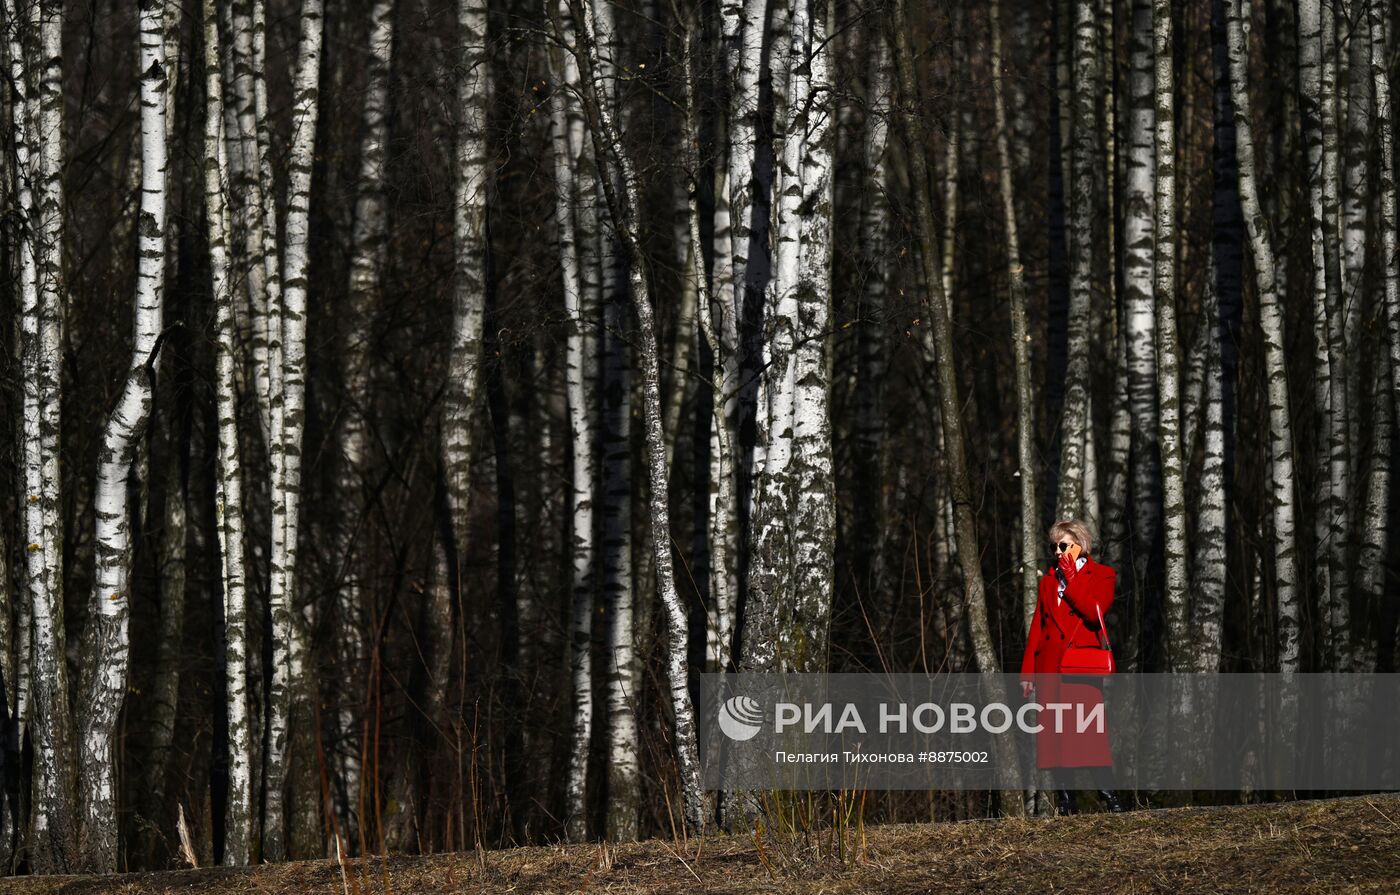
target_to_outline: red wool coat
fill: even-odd
[[[1106,727],[1102,733],[1092,728],[1082,733],[1076,732],[1075,718],[1081,710],[1087,713],[1102,702],[1102,693],[1095,678],[1063,676],[1059,675],[1061,659],[1068,645],[1096,646],[1099,642],[1098,634],[1086,625],[1086,619],[1097,625],[1100,611],[1106,616],[1114,598],[1116,573],[1112,567],[1088,559],[1067,586],[1062,600],[1057,604],[1058,578],[1052,568],[1040,578],[1038,596],[1020,672],[1021,681],[1033,681],[1036,689],[1031,698],[1042,705],[1059,702],[1075,704],[1075,708],[1063,713],[1063,731],[1057,734],[1053,727],[1055,715],[1043,710],[1038,719],[1043,728],[1037,735],[1037,768],[1098,766],[1112,765],[1112,758]]]

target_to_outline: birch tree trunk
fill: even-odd
[[[1225,459],[1223,398],[1219,316],[1215,257],[1212,244],[1209,271],[1199,325],[1205,329],[1202,339],[1205,343],[1203,419],[1200,428],[1203,434],[1204,450],[1192,530],[1191,581],[1191,639],[1194,645],[1192,672],[1215,673],[1221,670],[1227,565],[1226,547],[1228,540],[1225,489]]]
[[[1346,560],[1350,498],[1349,468],[1351,463],[1346,383],[1348,361],[1344,338],[1342,241],[1344,233],[1341,199],[1341,153],[1339,127],[1339,45],[1336,0],[1323,0],[1323,215],[1326,234],[1324,260],[1326,265],[1325,304],[1319,317],[1325,332],[1324,350],[1328,358],[1326,414],[1319,432],[1319,480],[1326,483],[1325,501],[1319,506],[1314,527],[1320,549],[1314,551],[1319,564],[1325,571],[1324,609],[1328,617],[1325,625],[1327,668],[1336,670],[1346,663],[1349,610],[1348,570]]]
[[[6,136],[0,140],[0,206],[7,216],[6,225],[0,228],[0,254],[5,260],[4,274],[8,279],[6,293],[11,303],[5,310],[11,314],[24,303],[18,259],[21,244],[27,240],[23,232],[28,216],[28,201],[21,207],[18,201],[18,192],[28,172],[21,176],[14,166],[15,120],[23,121],[23,98],[27,91],[17,84],[16,89],[0,92],[0,120],[7,124]],[[18,617],[26,597],[12,585],[10,562],[12,544],[8,527],[0,526],[0,677],[0,761],[17,763],[20,741],[18,714],[10,714],[18,708],[19,667],[23,661],[17,651]],[[23,77],[24,68],[19,53],[19,24],[15,20],[13,3],[8,0],[0,8],[0,19],[7,34],[0,44],[0,69],[10,84]],[[20,841],[19,820],[19,792],[0,794],[0,868],[9,868]],[[11,61],[20,61],[17,78]]]
[[[364,707],[360,698],[365,674],[365,619],[361,588],[363,561],[355,550],[369,508],[363,495],[367,460],[369,412],[373,405],[368,350],[374,336],[372,326],[387,249],[388,232],[384,166],[389,130],[388,92],[394,33],[394,0],[376,0],[370,14],[368,67],[362,123],[358,188],[352,234],[349,325],[343,349],[344,396],[340,436],[341,462],[337,489],[344,509],[337,533],[336,555],[341,573],[337,595],[336,631],[340,676],[345,685],[339,696],[339,748],[336,753],[341,834],[353,844],[358,838],[361,774],[361,739],[359,735]]]
[[[592,135],[608,207],[628,260],[629,292],[637,312],[639,353],[642,364],[647,455],[651,489],[650,528],[656,559],[656,579],[666,617],[667,647],[667,683],[675,723],[674,737],[680,780],[685,826],[692,832],[701,832],[708,824],[711,813],[709,801],[701,786],[694,713],[687,683],[688,623],[685,609],[676,590],[669,536],[668,480],[661,417],[655,325],[646,269],[646,257],[639,242],[638,214],[641,195],[636,171],[622,144],[612,108],[603,98],[594,7],[574,3],[575,19],[579,25],[585,104],[593,124]]]
[[[290,760],[290,721],[308,702],[309,649],[305,627],[297,617],[297,566],[301,479],[301,455],[304,427],[309,220],[313,158],[319,106],[319,79],[323,20],[321,0],[302,0],[297,65],[293,80],[292,144],[289,152],[285,233],[282,258],[282,403],[271,410],[280,420],[280,432],[274,420],[272,576],[269,602],[272,618],[273,653],[264,762],[265,796],[262,858],[277,862],[287,857],[286,797]]]
[[[795,290],[798,340],[794,356],[793,439],[794,533],[792,631],[801,641],[797,654],[806,657],[797,668],[812,672],[826,670],[834,581],[834,559],[836,528],[830,409],[829,347],[832,282],[833,135],[830,124],[835,116],[834,86],[831,80],[830,3],[810,0],[805,19],[796,14],[804,0],[795,0],[793,20],[795,79],[806,69],[806,100],[794,109],[799,113],[790,141],[801,137],[800,183],[801,216]]]
[[[697,306],[697,325],[709,348],[714,368],[711,380],[712,400],[709,452],[708,521],[707,530],[711,603],[707,654],[711,659],[713,671],[725,671],[731,658],[739,592],[739,534],[738,501],[735,480],[737,461],[736,437],[725,409],[737,393],[738,359],[737,331],[722,336],[725,321],[734,329],[734,285],[727,272],[732,271],[731,242],[732,220],[729,207],[727,167],[721,167],[715,174],[712,252],[709,280],[712,286],[702,292],[702,303],[707,294],[714,307]],[[703,327],[709,326],[716,341],[712,344]],[[704,253],[697,259],[704,274]]]
[[[715,328],[723,352],[714,361],[724,365],[723,375],[729,386],[719,393],[727,428],[724,437],[730,442],[729,475],[739,476],[745,461],[741,439],[740,399],[751,389],[741,378],[740,322],[743,314],[754,223],[760,218],[754,207],[756,148],[760,83],[764,73],[762,53],[767,0],[726,0],[721,7],[724,58],[729,100],[726,112],[726,164],[716,188],[716,243],[728,236],[728,244],[714,253]],[[736,624],[740,590],[740,543],[742,520],[752,499],[752,487],[740,488],[736,480],[736,500],[726,508],[718,503],[721,456],[718,430],[712,430],[711,513],[728,513],[715,523],[725,525],[729,603],[727,630],[732,633]],[[762,217],[765,225],[756,250],[761,255],[760,264],[766,274],[766,217]]]
[[[1131,71],[1129,82],[1128,143],[1125,184],[1124,223],[1124,325],[1127,348],[1127,386],[1132,432],[1133,573],[1129,604],[1119,611],[1125,622],[1118,643],[1126,648],[1125,664],[1134,669],[1138,656],[1138,621],[1146,596],[1147,565],[1160,525],[1162,503],[1158,435],[1156,332],[1153,296],[1155,187],[1154,138],[1155,107],[1153,98],[1155,77],[1152,61],[1152,0],[1133,0],[1130,47]]]
[[[251,0],[252,10],[251,78],[254,103],[255,140],[244,149],[256,153],[257,177],[249,181],[250,240],[261,234],[261,246],[250,243],[247,252],[250,264],[262,260],[262,291],[254,290],[251,303],[255,315],[262,311],[263,321],[254,321],[254,356],[256,361],[261,340],[266,342],[266,375],[255,375],[260,400],[266,404],[268,445],[273,481],[279,480],[282,455],[276,448],[283,439],[285,388],[283,322],[284,312],[282,257],[278,241],[276,183],[272,162],[271,129],[266,86],[267,53],[266,46],[265,0]],[[275,515],[272,525],[272,544],[276,547],[282,534]],[[259,282],[256,274],[249,271],[250,289]]]
[[[20,402],[22,418],[20,454],[22,469],[17,477],[28,495],[33,495],[40,471],[30,469],[41,457],[36,433],[39,359],[35,351],[39,309],[37,255],[38,215],[33,188],[38,152],[32,147],[36,136],[37,91],[26,78],[26,51],[37,35],[37,4],[31,4],[25,18],[19,17],[14,0],[6,0],[3,7],[7,26],[7,71],[12,85],[8,110],[14,156],[12,198],[17,231],[12,245],[14,286],[18,309],[16,324],[22,382]],[[17,718],[16,741],[21,743],[27,731],[32,688],[34,583],[29,576],[33,556],[27,544],[42,543],[34,501],[25,501],[20,516],[20,534],[26,547],[20,588],[15,592],[17,607],[14,637],[14,664],[6,685],[14,687],[12,704]],[[16,829],[16,841],[24,837],[23,832]]]
[[[242,268],[248,316],[246,327],[250,332],[249,357],[257,419],[265,444],[272,445],[271,413],[272,377],[270,370],[268,252],[277,260],[275,216],[268,217],[263,193],[272,191],[274,183],[265,179],[263,168],[264,147],[260,146],[259,129],[265,110],[259,111],[259,84],[265,77],[259,49],[263,0],[244,0],[232,4],[229,13],[232,23],[232,51],[226,61],[226,72],[231,65],[233,76],[229,92],[233,104],[226,111],[226,129],[230,122],[235,126],[227,136],[231,162],[231,188],[241,199],[239,236],[243,237],[237,256]]]
[[[736,309],[742,312],[741,303],[747,301],[748,268],[755,224],[760,218],[754,202],[754,170],[759,119],[759,92],[763,72],[762,57],[768,0],[726,0],[724,6],[727,72],[731,81],[730,122],[728,153],[730,194],[732,279],[726,288],[732,291]],[[765,238],[768,230],[764,226],[756,238]],[[727,325],[737,327],[737,317]]]
[[[1397,257],[1397,211],[1394,139],[1394,113],[1391,101],[1388,51],[1391,37],[1390,9],[1377,0],[1369,0],[1367,12],[1371,45],[1370,64],[1377,116],[1377,133],[1380,146],[1379,183],[1380,230],[1383,283],[1383,312],[1385,324],[1373,379],[1375,383],[1374,428],[1363,533],[1360,586],[1363,594],[1378,601],[1384,598],[1385,559],[1389,546],[1388,531],[1383,520],[1388,519],[1390,495],[1389,440],[1396,412],[1395,396],[1400,393],[1400,261]],[[1356,653],[1361,670],[1376,669],[1375,646],[1369,638]]]
[[[724,341],[713,319],[716,304],[722,317],[733,314],[733,282],[728,273],[732,269],[729,207],[726,168],[720,166],[715,187],[714,262],[712,276],[707,278],[702,244],[699,181],[706,173],[699,159],[700,134],[696,106],[697,73],[694,61],[694,20],[687,23],[683,80],[685,96],[682,138],[683,164],[690,178],[687,187],[688,237],[694,249],[688,256],[689,268],[686,272],[698,294],[696,324],[712,358],[709,455],[708,520],[705,534],[710,566],[707,657],[709,671],[724,672],[729,667],[737,597],[737,534],[734,443],[725,407],[735,385],[730,375],[737,346],[735,340]],[[724,6],[727,61],[736,58],[731,31],[737,27],[739,3],[729,3]]]
[[[251,860],[254,835],[252,757],[248,695],[247,608],[243,536],[242,476],[237,425],[237,397],[235,391],[237,352],[233,289],[228,252],[227,208],[224,197],[226,175],[221,61],[215,0],[203,0],[206,107],[204,137],[205,203],[217,331],[216,382],[218,429],[216,492],[216,522],[222,566],[225,656],[224,661],[228,719],[229,789],[225,827],[224,864],[245,865]]]
[[[1100,254],[1101,260],[1095,263],[1101,273],[1098,347],[1106,357],[1098,362],[1097,369],[1105,371],[1113,367],[1103,350],[1115,336],[1118,328],[1118,302],[1117,293],[1118,271],[1117,220],[1119,212],[1117,200],[1119,175],[1118,144],[1118,65],[1115,3],[1100,0],[1097,9],[1101,65],[1100,70],[1100,90],[1102,95],[1101,140],[1103,149],[1100,182],[1095,188],[1100,191],[1103,232]]]
[[[86,865],[99,873],[118,870],[118,843],[115,736],[117,722],[127,690],[130,646],[129,638],[132,511],[128,503],[128,477],[151,412],[155,356],[163,323],[166,197],[166,68],[162,4],[150,2],[140,10],[139,54],[141,141],[141,173],[138,218],[138,264],[132,354],[123,388],[107,422],[97,475],[94,590],[90,617],[95,662],[84,688],[81,714],[83,725],[79,757],[84,773],[83,841]]]
[[[70,870],[77,860],[77,819],[74,808],[74,729],[69,704],[63,589],[63,559],[60,453],[61,358],[65,312],[63,245],[64,192],[63,187],[62,2],[46,0],[31,4],[27,32],[38,41],[33,59],[39,60],[37,92],[32,82],[16,110],[29,109],[23,129],[16,127],[16,143],[25,150],[17,160],[19,172],[31,171],[32,192],[19,200],[28,213],[28,238],[21,250],[21,358],[24,387],[23,418],[25,511],[24,530],[33,632],[32,678],[34,769],[30,847],[37,872]]]
[[[1094,190],[1099,131],[1095,119],[1095,86],[1099,83],[1098,32],[1092,0],[1077,0],[1073,41],[1074,93],[1070,244],[1071,289],[1068,316],[1068,362],[1064,403],[1061,413],[1061,456],[1056,515],[1062,519],[1082,516],[1087,508],[1085,480],[1085,441],[1093,436],[1090,412],[1090,347],[1093,280],[1093,222],[1096,206]]]
[[[751,567],[749,619],[762,613],[764,622],[744,630],[744,662],[764,661],[771,652],[776,668],[812,671],[825,667],[832,590],[834,527],[826,343],[830,284],[831,150],[827,122],[830,116],[829,51],[825,44],[826,10],[804,1],[794,4],[787,19],[786,52],[774,69],[789,72],[786,94],[774,109],[783,123],[779,154],[776,267],[770,290],[774,332],[765,347],[767,357],[763,391],[767,398],[766,446],[760,499],[754,519],[758,548]],[[775,625],[771,641],[761,634],[767,624]]]
[[[1030,372],[1030,336],[1027,328],[1025,271],[1021,253],[1013,183],[1013,160],[1010,149],[1010,134],[1007,118],[1003,66],[1002,33],[1000,18],[1001,0],[994,0],[988,8],[991,19],[991,62],[998,162],[998,179],[1007,247],[1006,260],[1010,294],[1011,333],[1017,400],[1017,468],[1020,482],[1021,530],[1020,558],[1022,598],[1021,602],[1023,627],[1029,632],[1038,593],[1040,570],[1038,561],[1041,530],[1037,490],[1035,424],[1036,399]]]
[[[1158,428],[1161,451],[1165,537],[1165,598],[1171,667],[1178,672],[1193,668],[1188,596],[1187,515],[1180,418],[1180,348],[1176,324],[1176,216],[1173,42],[1170,0],[1153,0],[1153,51],[1155,78],[1155,119],[1154,130],[1155,162],[1154,295],[1156,314],[1158,380]]]
[[[602,340],[602,475],[600,483],[602,518],[601,546],[602,597],[606,619],[604,672],[607,713],[607,836],[610,841],[635,840],[640,798],[639,742],[636,713],[641,683],[641,669],[638,653],[638,610],[635,594],[648,587],[652,577],[646,573],[647,561],[640,561],[641,570],[634,569],[633,555],[631,426],[634,387],[628,338],[624,336],[627,320],[627,295],[610,290],[604,299],[604,334]],[[600,253],[603,262],[614,266],[620,259],[607,250]],[[612,242],[612,229],[605,227],[602,238]]]
[[[575,180],[575,159],[570,144],[571,117],[579,117],[571,99],[578,86],[578,72],[571,53],[550,55],[553,80],[551,103],[555,188],[555,211],[568,331],[566,353],[566,394],[571,434],[572,497],[571,504],[571,572],[570,665],[573,693],[573,731],[566,789],[566,834],[571,842],[587,839],[586,780],[592,724],[591,638],[594,601],[594,543],[593,418],[585,394],[593,388],[597,365],[587,336],[597,307],[585,307],[574,221],[576,207],[580,201]],[[560,0],[558,14],[567,23],[567,1]]]
[[[1329,444],[1331,433],[1331,354],[1329,350],[1328,310],[1336,300],[1333,261],[1336,257],[1335,231],[1328,226],[1336,194],[1336,148],[1334,91],[1331,40],[1333,25],[1331,7],[1316,0],[1304,0],[1298,4],[1298,59],[1300,106],[1305,144],[1307,148],[1312,260],[1314,366],[1313,389],[1316,438],[1314,492],[1315,516],[1313,562],[1313,578],[1318,600],[1327,620],[1322,632],[1324,642],[1330,641],[1331,578],[1326,549],[1332,516]]]
[[[604,329],[602,356],[602,465],[601,496],[602,518],[601,551],[602,593],[606,616],[607,792],[606,830],[610,841],[635,840],[640,804],[639,734],[635,715],[642,677],[637,646],[638,611],[635,595],[653,579],[647,568],[653,559],[641,559],[640,576],[633,563],[631,423],[633,392],[629,338],[625,335],[627,298],[622,277],[627,260],[619,232],[622,225],[613,209],[601,229],[599,259],[602,266]],[[619,121],[624,113],[618,98],[620,47],[611,3],[591,4],[592,33],[599,56],[595,82],[599,104]],[[600,165],[600,178],[611,176],[616,190],[617,171],[603,172]]]
[[[791,19],[785,6],[780,14],[775,8],[770,68],[774,74],[772,86],[776,168],[773,183],[776,240],[772,249],[773,269],[764,300],[765,319],[759,380],[752,512],[750,516],[749,563],[740,654],[740,671],[761,672],[784,670],[794,658],[785,649],[793,644],[783,639],[782,607],[791,600],[792,551],[790,461],[792,450],[793,349],[796,339],[795,284],[800,236],[800,137],[788,138],[794,127],[787,110],[805,103],[805,96],[794,96],[794,90],[808,82],[793,76]]]
[[[189,441],[177,426],[167,423],[162,432],[168,453],[164,500],[160,509],[160,535],[158,551],[160,623],[156,653],[156,669],[150,692],[150,748],[145,781],[148,805],[165,809],[166,776],[177,716],[185,613],[187,539],[187,478]],[[181,83],[183,9],[176,0],[163,0],[165,138],[168,146],[176,130],[174,96]],[[178,231],[167,214],[162,251],[167,269],[178,266]],[[164,396],[156,396],[156,406],[173,406],[175,367],[171,352],[165,352]],[[148,501],[145,510],[153,516],[157,511]],[[167,177],[167,189],[178,177]],[[175,197],[167,194],[167,208]]]
[[[1345,364],[1344,380],[1349,454],[1348,479],[1358,483],[1361,454],[1359,425],[1360,393],[1359,360],[1364,354],[1361,344],[1361,308],[1367,298],[1363,290],[1367,259],[1368,226],[1374,189],[1370,168],[1372,152],[1372,122],[1376,115],[1369,66],[1370,40],[1366,14],[1367,0],[1341,0],[1342,17],[1348,26],[1344,47],[1339,58],[1346,58],[1346,75],[1339,80],[1344,92],[1345,128],[1343,143],[1345,170],[1343,186],[1343,280],[1340,306],[1342,343],[1345,357],[1354,360]],[[1362,500],[1346,500],[1348,515],[1345,525],[1348,532],[1356,531]],[[1334,577],[1348,573],[1334,571]]]
[[[465,547],[469,505],[472,440],[472,412],[479,386],[482,330],[485,304],[487,169],[485,141],[487,75],[485,66],[486,0],[459,0],[457,11],[462,52],[456,96],[461,116],[457,124],[454,235],[455,269],[453,323],[448,384],[443,413],[443,451],[451,525],[458,555]]]
[[[1260,320],[1265,348],[1272,492],[1269,500],[1272,515],[1278,616],[1278,669],[1285,672],[1299,671],[1299,609],[1296,588],[1296,537],[1294,529],[1293,456],[1283,336],[1283,314],[1275,286],[1275,260],[1268,224],[1260,204],[1254,156],[1254,145],[1246,67],[1248,0],[1230,0],[1227,18],[1232,92],[1235,114],[1241,202],[1254,261]]]

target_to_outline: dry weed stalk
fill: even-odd
[[[178,803],[178,809],[177,826],[180,843],[180,857],[193,868],[198,870],[199,864],[196,852],[193,845],[193,839],[182,803]]]

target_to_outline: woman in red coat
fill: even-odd
[[[1112,757],[1106,728],[1077,732],[1076,717],[1103,704],[1097,678],[1060,675],[1061,658],[1068,646],[1099,646],[1100,620],[1113,604],[1116,573],[1111,567],[1094,561],[1089,555],[1092,537],[1086,524],[1077,520],[1063,520],[1053,524],[1048,535],[1057,560],[1040,579],[1037,601],[1020,672],[1023,694],[1044,706],[1067,702],[1076,708],[1064,713],[1062,731],[1053,730],[1055,715],[1042,710],[1037,738],[1037,767],[1049,769],[1055,785],[1059,814],[1074,813],[1073,782],[1074,768],[1088,768],[1103,804],[1110,811],[1123,811],[1114,789]],[[1075,544],[1083,551],[1075,560]]]

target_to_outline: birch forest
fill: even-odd
[[[1055,519],[1086,520],[1095,559],[1118,570],[1110,630],[1120,672],[1397,671],[1400,501],[1392,499],[1400,357],[1393,0],[2,0],[0,31],[0,868],[4,873],[101,872],[653,837],[752,827],[754,801],[701,787],[695,675],[709,671],[1014,671],[1021,658]],[[957,819],[1023,812],[1017,793],[871,792],[864,822]]]

